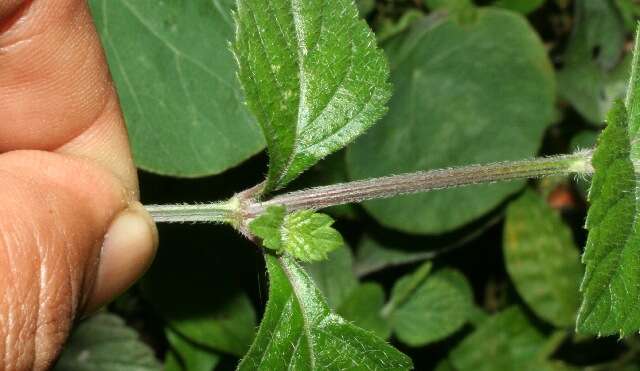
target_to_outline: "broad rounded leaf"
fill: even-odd
[[[538,356],[545,342],[542,335],[528,320],[519,308],[510,308],[491,317],[482,323],[472,334],[467,337],[451,351],[449,358],[454,369],[458,371],[511,371],[516,370],[537,371],[546,370]]]
[[[248,105],[262,127],[267,141],[270,163],[265,191],[271,191],[282,187],[325,156],[340,149],[374,124],[386,109],[385,105],[389,96],[388,67],[381,51],[377,48],[375,37],[364,21],[359,18],[358,11],[353,0],[238,0],[238,6],[235,51],[239,65],[239,76],[246,93]]]
[[[537,195],[532,191],[527,191],[518,199],[509,205],[505,222],[503,248],[506,266],[510,276],[519,294],[537,315],[552,324],[563,327],[573,326],[575,319],[580,300],[578,289],[583,271],[578,250],[575,244],[570,230],[563,222],[557,213],[553,210]]]
[[[420,346],[440,340],[450,335],[462,327],[470,317],[473,306],[473,296],[471,287],[464,276],[457,271],[450,269],[443,269],[427,277],[392,311],[390,318],[394,332],[401,341],[411,346]],[[398,291],[397,287],[403,284],[404,280],[411,280],[411,276],[400,279],[394,288],[394,295]],[[395,296],[392,294],[392,302]]]
[[[236,67],[228,45],[232,39],[234,30],[231,15],[234,0],[199,0],[177,1],[135,0],[90,0],[91,9],[106,52],[127,124],[135,161],[138,167],[157,173],[185,177],[205,176],[219,173],[240,163],[264,148],[264,140],[259,127],[244,105],[240,86],[235,75]]]
[[[63,352],[53,371],[161,371],[162,367],[156,359],[153,350],[141,340],[135,330],[127,326],[121,318],[115,315],[106,313],[100,313],[85,320],[76,328],[67,342]]]
[[[318,289],[314,286],[312,280],[294,259],[286,255],[279,257],[266,254],[266,258],[270,280],[269,299],[263,319],[255,341],[250,350],[238,366],[238,370],[343,370],[407,370],[412,368],[412,360],[370,332],[357,327],[332,312]]]
[[[469,164],[521,159],[535,155],[547,125],[552,120],[555,89],[553,71],[544,47],[536,34],[523,17],[509,11],[481,7],[472,23],[461,25],[449,18],[439,22],[427,19],[384,46],[390,56],[394,93],[387,116],[347,150],[347,164],[351,176],[356,179]],[[498,184],[475,186],[367,202],[363,205],[379,222],[388,227],[412,233],[440,233],[453,230],[485,214],[522,186],[522,181]]]

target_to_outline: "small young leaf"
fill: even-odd
[[[192,177],[217,174],[239,164],[264,148],[265,141],[251,114],[244,104],[240,86],[235,75],[236,68],[232,53],[227,49],[234,30],[231,13],[235,0],[199,0],[177,1],[133,0],[89,0],[91,10],[105,49],[127,125],[136,165],[146,170],[165,175]]]
[[[302,210],[287,214],[284,206],[271,206],[261,215],[251,222],[249,228],[252,233],[262,239],[264,246],[281,254],[287,253],[302,261],[317,261],[326,259],[328,253],[344,245],[342,237],[338,231],[331,227],[334,221],[327,215],[308,210]]]
[[[400,279],[394,288],[390,302],[397,306],[390,312],[390,319],[395,333],[401,341],[411,346],[421,346],[447,337],[462,327],[470,317],[473,307],[473,296],[471,287],[464,276],[457,271],[449,269],[443,269],[424,279],[410,291],[407,290],[414,286],[424,274],[429,265],[425,265],[415,273]],[[395,298],[409,293],[404,300]]]
[[[345,369],[372,370],[379,369],[408,370],[413,366],[409,358],[374,335],[347,322],[329,309],[323,297],[303,268],[291,257],[285,254],[279,257],[265,254],[270,278],[269,301],[256,339],[249,352],[239,364],[238,370],[323,370],[327,369],[336,370]]]
[[[542,368],[542,361],[537,358],[546,340],[537,329],[531,325],[525,315],[517,308],[510,308],[487,319],[470,335],[451,351],[449,358],[454,369],[458,371],[506,371],[519,370],[538,371],[549,368]]]
[[[248,105],[260,123],[267,141],[270,163],[265,191],[280,189],[325,156],[338,150],[361,134],[383,114],[390,92],[387,80],[388,67],[381,51],[377,49],[374,35],[359,15],[353,0],[238,0],[235,52],[239,66],[239,76],[245,91]]]
[[[337,311],[341,316],[358,326],[372,331],[382,339],[387,339],[391,333],[391,328],[388,320],[382,317],[381,312],[385,302],[385,293],[383,287],[377,283],[367,282],[357,287],[351,294],[342,304]]]
[[[140,340],[137,333],[126,325],[122,319],[116,315],[105,313],[99,313],[81,322],[72,334],[66,345],[62,354],[53,371],[159,371],[163,368],[156,359],[153,350]]]
[[[579,304],[579,282],[583,272],[579,254],[570,231],[556,212],[549,207],[541,198],[532,191],[527,191],[518,199],[509,205],[505,222],[503,248],[506,267],[518,293],[537,315],[554,325],[562,327],[573,325]]]
[[[211,371],[221,361],[221,356],[208,349],[197,345],[189,341],[168,327],[165,331],[170,348],[167,358],[165,360],[165,366],[164,371]]]

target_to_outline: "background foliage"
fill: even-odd
[[[579,260],[585,241],[586,180],[561,178],[478,186],[328,209],[347,244],[329,254],[330,260],[302,265],[337,314],[389,341],[412,358],[417,370],[599,370],[640,368],[640,342],[636,335],[619,341],[614,337],[597,338],[573,334],[579,298],[577,289],[583,270]],[[386,116],[351,146],[325,159],[285,188],[291,189],[401,172],[553,154],[591,146],[614,99],[623,96],[630,63],[630,33],[640,12],[640,5],[632,0],[394,0],[359,0],[360,16],[370,24],[390,63],[393,93]],[[125,113],[140,174],[143,203],[196,202],[226,198],[261,181],[268,172],[262,132],[244,104],[229,43],[233,40],[232,0],[90,0],[90,4],[103,41]],[[264,313],[269,287],[261,251],[228,228],[210,225],[160,225],[162,243],[155,263],[141,282],[107,308],[111,314],[100,314],[81,323],[56,367],[60,370],[115,370],[148,370],[211,370],[234,369],[257,335],[257,323]],[[337,324],[335,331],[353,331],[350,327]]]

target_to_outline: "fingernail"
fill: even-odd
[[[85,307],[87,312],[93,312],[109,302],[129,288],[149,267],[155,255],[158,243],[158,235],[156,227],[151,217],[139,202],[135,202],[126,209],[117,215],[109,228],[105,238],[101,253],[97,276],[92,292]]]

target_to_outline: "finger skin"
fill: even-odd
[[[0,0],[0,294],[0,370],[47,370],[56,358],[73,324],[87,309],[94,310],[127,288],[147,267],[155,251],[155,228],[147,215],[137,207],[138,221],[125,211],[138,204],[138,185],[120,107],[87,5],[84,0]]]

